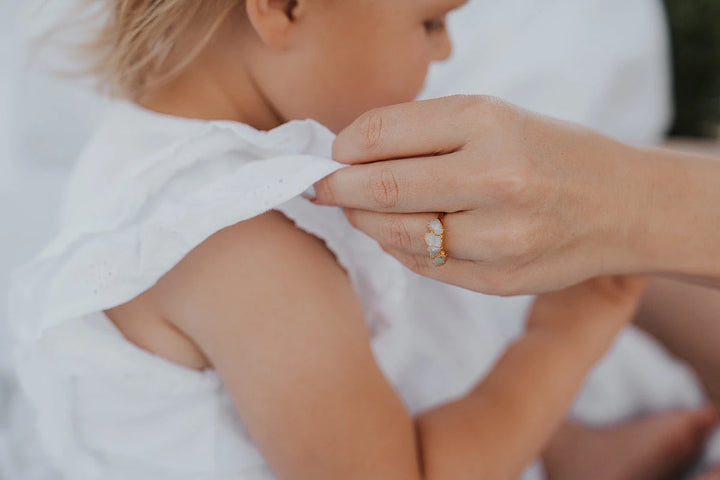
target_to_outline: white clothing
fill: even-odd
[[[17,273],[13,284],[11,325],[18,338],[17,367],[23,389],[37,411],[40,437],[53,463],[67,479],[273,479],[263,459],[247,435],[215,371],[198,372],[168,362],[128,343],[101,311],[130,300],[148,288],[199,243],[218,230],[271,209],[279,209],[302,228],[324,239],[347,271],[365,313],[377,362],[413,414],[463,394],[486,372],[507,340],[494,323],[522,318],[529,302],[484,296],[415,275],[383,251],[373,240],[351,227],[339,208],[317,206],[296,195],[342,165],[330,160],[331,133],[313,121],[292,122],[265,133],[235,122],[190,120],[156,114],[125,102],[114,106],[77,165],[65,202],[61,233],[32,264]]]
[[[281,210],[301,228],[323,239],[346,270],[365,313],[377,362],[413,414],[462,395],[479,381],[520,326],[529,305],[529,297],[506,299],[477,294],[415,275],[381,250],[373,240],[351,227],[339,209],[315,205],[297,196],[314,182],[343,166],[329,159],[333,135],[314,121],[292,122],[265,133],[235,122],[190,120],[160,115],[123,102],[114,105],[76,167],[64,206],[61,233],[34,262],[15,275],[11,322],[18,341],[16,364],[23,389],[36,411],[39,437],[54,466],[66,479],[185,479],[270,480],[274,478],[249,437],[221,382],[213,371],[197,372],[169,362],[128,343],[101,311],[130,300],[148,288],[188,252],[218,230],[271,209]],[[646,409],[698,403],[698,389],[684,369],[670,361],[654,345],[627,333],[591,378],[575,412],[583,418],[598,421],[615,420]],[[651,365],[658,373],[653,384],[643,376]],[[543,478],[538,464],[523,479]]]
[[[659,0],[509,0],[501,1],[471,0],[460,11],[452,13],[448,21],[455,49],[451,60],[431,67],[424,98],[463,92],[493,94],[539,112],[575,121],[634,143],[648,143],[660,139],[669,121],[669,75],[666,30]],[[102,113],[107,103],[84,85],[56,78],[55,73],[76,66],[62,46],[38,53],[25,38],[61,21],[63,12],[75,8],[75,0],[61,2],[0,0],[0,5],[21,7],[10,8],[0,31],[2,43],[17,61],[3,61],[0,66],[0,97],[5,97],[7,109],[0,105],[0,124],[12,130],[0,147],[11,144],[12,160],[5,170],[0,159],[0,216],[10,221],[14,234],[0,237],[0,353],[0,375],[7,370],[5,310],[6,273],[29,257],[54,232],[55,218],[48,206],[55,204],[61,184]],[[81,28],[69,42],[85,40],[86,31]],[[18,60],[32,57],[31,66]],[[21,213],[13,206],[23,204]],[[14,10],[28,10],[20,15]],[[2,86],[9,88],[3,96]]]
[[[42,281],[43,272],[35,270],[35,280],[46,293],[36,296],[29,284],[16,284],[16,291],[25,289],[37,305],[15,307],[15,322],[23,332],[22,356],[33,361],[22,367],[23,381],[38,410],[43,441],[59,468],[74,480],[88,478],[199,478],[202,468],[223,473],[214,478],[272,478],[245,439],[241,424],[216,379],[168,363],[126,343],[108,320],[96,312],[81,316],[59,296],[72,286]],[[666,41],[660,4],[655,0],[511,0],[504,2],[474,0],[449,19],[451,35],[457,40],[451,61],[432,67],[424,97],[461,93],[491,93],[537,111],[576,121],[635,143],[648,143],[660,138],[669,117]],[[473,369],[485,370],[510,335],[517,332],[528,300],[484,298],[478,325],[469,321],[445,330],[427,314],[413,319],[413,359],[404,377],[402,395],[416,410],[442,397],[441,392],[425,391],[435,377],[438,389],[458,390]],[[580,417],[598,422],[624,418],[641,411],[698,403],[700,395],[692,376],[640,333],[629,330],[590,378],[575,411]],[[15,195],[25,207],[47,193],[48,187],[36,188],[37,164],[70,163],[99,109],[96,97],[79,93],[35,73],[22,75],[13,96],[24,108],[13,119],[20,166],[36,166]],[[112,167],[112,160],[137,164],[145,158],[128,158],[131,151],[149,153],[165,141],[175,145],[188,132],[202,129],[197,122],[149,116],[118,107],[110,113],[117,121],[108,120],[84,158],[96,154]],[[77,232],[96,229],[97,233],[114,233],[121,224],[98,229],[82,195],[68,203],[68,213],[79,220],[72,226],[80,243],[91,239]],[[265,136],[237,125],[230,127],[221,122],[206,130],[226,129],[249,143],[260,142],[267,155],[277,155],[280,149],[259,140]],[[152,421],[163,432],[139,438],[128,427],[139,419]],[[34,449],[29,433],[0,442],[0,466],[6,468],[4,442],[14,448],[23,445]],[[9,478],[50,478],[31,456],[20,473]],[[124,397],[113,396],[126,378],[141,385],[144,377],[150,384],[164,378],[156,389],[145,390],[128,385]],[[146,249],[140,259],[158,275],[167,258],[149,255]],[[113,211],[102,187],[87,188],[87,197]],[[116,217],[138,221],[145,217],[121,210],[136,208],[116,198]],[[182,417],[197,442],[172,442],[183,436],[173,419]],[[90,410],[93,401],[119,409],[113,416]],[[57,261],[77,246],[71,234],[65,238],[67,249],[55,251]],[[238,205],[230,190],[222,212],[208,211],[211,217]],[[300,225],[311,230],[320,215],[309,212]],[[192,239],[174,238],[175,252],[188,247]],[[322,129],[294,125],[291,136]],[[463,357],[468,348],[477,349],[476,366]],[[23,246],[15,239],[6,250],[15,257]],[[87,270],[82,274],[67,273],[70,284],[93,273]],[[228,217],[211,221],[238,221],[243,213],[233,210]],[[87,161],[78,168],[75,179],[89,175]],[[84,310],[102,308],[90,295]],[[58,261],[51,270],[57,279],[64,267]],[[318,166],[318,176],[324,167],[308,157],[301,162]],[[120,190],[121,184],[112,188],[131,198],[137,192]],[[122,270],[137,280],[152,282],[129,270]],[[391,369],[394,361],[379,355],[382,364]],[[374,336],[375,351],[383,342],[379,333]],[[67,308],[61,319],[53,308]],[[115,283],[125,298],[132,294]],[[189,173],[209,167],[193,165]],[[94,270],[108,272],[111,264]],[[147,138],[158,143],[139,145]],[[52,251],[46,255],[46,262],[52,262]],[[469,327],[467,337],[460,326]]]

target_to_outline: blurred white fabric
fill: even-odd
[[[81,149],[94,124],[101,115],[105,100],[89,91],[87,87],[71,81],[57,79],[44,63],[31,63],[34,53],[30,38],[30,33],[36,33],[41,23],[46,25],[51,21],[47,17],[42,21],[36,16],[38,1],[0,0],[0,216],[9,227],[0,231],[0,373],[7,369],[6,296],[9,272],[37,252],[55,231],[56,206],[73,161]]]

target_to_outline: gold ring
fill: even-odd
[[[428,252],[433,260],[433,265],[438,267],[443,265],[447,262],[448,256],[444,249],[444,243],[445,229],[442,220],[445,215],[446,214],[442,213],[435,219],[431,220],[428,224],[428,231],[425,235],[425,240]]]

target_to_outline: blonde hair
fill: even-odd
[[[89,40],[81,44],[77,50],[88,64],[87,72],[95,76],[101,89],[110,94],[137,100],[149,89],[158,87],[167,82],[189,65],[210,41],[225,19],[243,0],[85,0],[85,7],[94,7],[95,13],[101,18]]]

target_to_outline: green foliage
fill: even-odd
[[[670,22],[672,40],[675,86],[675,101],[676,117],[671,134],[690,136],[717,136],[720,123],[720,0],[664,0]]]

